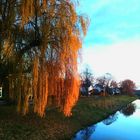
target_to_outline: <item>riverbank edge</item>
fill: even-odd
[[[127,97],[128,101],[127,99],[125,102],[121,102],[121,104],[117,105],[119,104],[115,104],[113,108],[111,110],[111,107],[109,111],[109,108],[107,112],[106,109],[104,113],[103,111],[101,115],[97,117],[98,118],[92,121],[88,120],[89,119],[85,120],[86,122],[83,127],[79,128],[75,131],[74,130],[73,135],[70,136],[62,140],[67,140],[65,139],[70,140],[71,140],[74,135],[75,134],[82,129],[86,128],[84,127],[89,127],[90,126],[98,123],[107,118],[111,115],[115,114],[116,112],[121,110],[122,108],[127,107],[125,106],[131,103],[137,99],[139,98],[136,96],[130,96],[124,95],[122,96],[123,95],[116,97],[119,98],[117,97],[121,98],[119,99]],[[115,98],[115,96],[112,97]],[[107,98],[109,97],[104,97]]]
[[[99,97],[93,96],[95,97],[84,97],[80,98],[78,102],[74,108],[73,109],[73,115],[70,117],[65,117],[62,113],[57,110],[53,109],[46,112],[46,117],[44,118],[40,118],[38,117],[34,114],[30,114],[24,117],[22,117],[16,113],[15,108],[10,106],[0,106],[0,118],[0,139],[7,140],[26,140],[31,140],[29,139],[36,140],[69,140],[73,137],[75,133],[84,128],[97,123],[105,119],[110,115],[114,113],[127,105],[137,99],[137,97],[134,97],[121,95],[121,96]]]

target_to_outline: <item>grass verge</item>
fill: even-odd
[[[68,118],[64,117],[62,113],[57,110],[53,109],[46,112],[46,117],[42,119],[38,117],[34,114],[30,114],[26,116],[22,117],[16,113],[15,108],[15,106],[0,106],[0,140],[70,140],[73,135],[79,130],[87,126],[98,122],[104,119],[109,115],[114,113],[121,108],[136,99],[136,97],[124,96],[111,96],[109,97],[86,97],[80,98],[80,99],[75,107],[74,107],[72,116]]]

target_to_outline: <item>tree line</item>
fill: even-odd
[[[95,78],[92,73],[89,69],[90,68],[86,68],[81,74],[81,89],[83,88],[84,89],[84,93],[82,93],[83,91],[81,90],[81,93],[86,95],[89,96],[87,95],[92,94],[94,95],[96,91],[95,90],[94,85],[98,85],[98,87],[102,89],[100,93],[102,92],[102,96],[103,94],[104,96],[109,94],[113,94],[111,90],[112,89],[118,89],[119,91],[118,93],[130,95],[134,95],[133,94],[136,88],[136,86],[134,82],[132,80],[128,79],[122,80],[124,81],[117,82],[110,73],[107,73],[102,76]],[[92,90],[88,89],[90,88],[94,88]]]

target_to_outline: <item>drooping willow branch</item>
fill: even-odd
[[[14,7],[16,16],[13,16],[12,22],[17,25],[15,30],[15,27],[12,27],[8,30],[12,32],[10,32],[8,40],[3,37],[5,43],[9,40],[11,40],[13,45],[11,47],[10,43],[6,48],[3,44],[3,54],[9,50],[11,50],[10,55],[5,59],[8,63],[12,56],[13,57],[16,58],[12,61],[12,65],[17,65],[12,71],[16,72],[16,76],[10,72],[9,79],[9,93],[12,98],[17,100],[18,106],[18,111],[25,115],[29,110],[29,102],[30,96],[33,96],[33,107],[34,111],[41,116],[45,116],[45,110],[50,101],[52,105],[57,106],[63,111],[66,116],[70,116],[72,107],[73,107],[78,99],[79,93],[79,79],[77,71],[77,63],[78,53],[82,45],[82,38],[86,33],[88,22],[87,17],[79,16],[76,12],[75,6],[72,0],[67,1],[67,0],[60,1],[58,0],[41,0],[20,0],[20,7],[18,4],[18,8]],[[19,17],[20,19],[18,23],[13,22],[18,19],[15,17]],[[15,5],[19,2],[15,0]],[[18,58],[18,61],[15,59]]]

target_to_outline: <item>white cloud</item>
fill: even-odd
[[[140,84],[140,67],[139,63],[140,57],[140,41],[135,39],[131,40],[130,40],[115,44],[107,46],[99,46],[89,47],[83,50],[83,62],[81,66],[82,67],[86,64],[88,64],[95,74],[95,75],[99,76],[98,75],[104,74],[107,72],[111,73],[114,76],[119,80],[123,80],[127,78],[134,80],[137,84]]]

